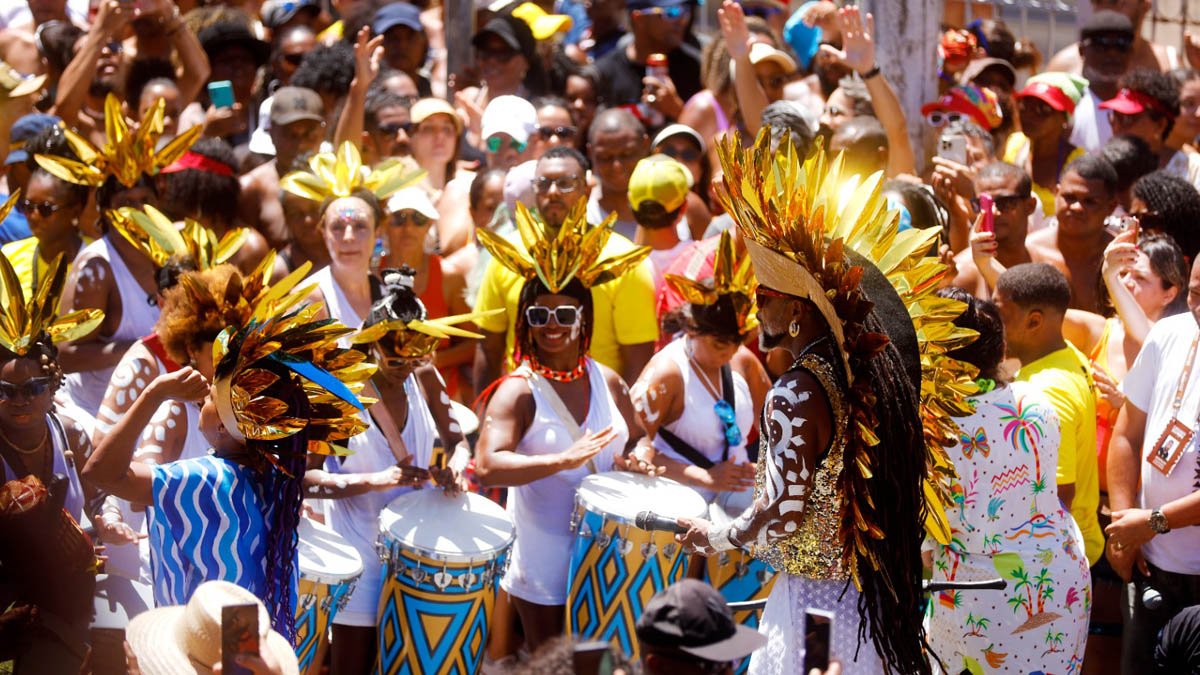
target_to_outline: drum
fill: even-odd
[[[316,673],[321,669],[328,644],[327,635],[334,618],[347,601],[356,581],[363,571],[363,561],[357,550],[329,527],[307,518],[301,518],[299,526],[298,556],[299,572],[295,645],[301,673]]]
[[[378,617],[378,673],[389,675],[400,673],[452,673],[466,675],[477,673],[482,665],[498,583],[503,574],[514,535],[513,523],[503,508],[478,494],[464,493],[452,497],[435,488],[410,492],[395,499],[380,515],[380,555],[386,567]]]
[[[616,641],[625,653],[635,660],[640,657],[634,628],[646,602],[655,594],[687,575],[688,558],[670,532],[649,532],[636,527],[634,521],[640,511],[650,511],[669,517],[703,518],[707,505],[697,492],[672,480],[625,472],[607,472],[586,477],[578,489],[572,523],[576,536],[569,568],[569,583],[566,612],[567,632],[589,640]]]
[[[705,559],[705,581],[721,592],[727,602],[741,602],[766,599],[769,595],[776,577],[776,571],[768,564],[752,557],[742,549],[723,552]],[[722,492],[709,507],[709,520],[716,525],[725,525],[739,516],[754,503],[754,494],[752,490],[740,492]],[[734,618],[739,624],[758,629],[762,609],[734,611]],[[748,656],[736,664],[735,673],[746,673],[750,660]]]

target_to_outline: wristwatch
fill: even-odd
[[[1165,515],[1158,508],[1151,511],[1149,518],[1149,524],[1152,530],[1158,534],[1165,534],[1171,531]]]

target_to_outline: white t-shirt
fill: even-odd
[[[692,245],[692,241],[681,241],[671,248],[659,250],[651,250],[649,257],[651,261],[654,273],[656,297],[664,282],[665,273],[675,259],[685,250]]]
[[[1166,174],[1181,178],[1200,190],[1200,154],[1187,152],[1180,150],[1175,153],[1167,164],[1162,170]]]
[[[1090,153],[1099,150],[1113,135],[1107,110],[1097,108],[1102,101],[1087,88],[1076,107],[1070,142],[1073,146],[1081,148]]]
[[[1147,420],[1140,458],[1141,476],[1140,503],[1143,508],[1153,509],[1196,492],[1197,476],[1197,439],[1195,435],[1170,474],[1166,476],[1149,464],[1145,459],[1173,417],[1173,400],[1191,343],[1200,330],[1193,316],[1187,312],[1159,321],[1152,329],[1132,368],[1128,372],[1121,386],[1128,402],[1146,413]],[[1146,559],[1157,567],[1175,573],[1193,575],[1200,574],[1200,527],[1173,529],[1170,533],[1156,536],[1142,547]],[[1180,421],[1195,430],[1197,412],[1200,408],[1200,363],[1192,368],[1180,410]]]

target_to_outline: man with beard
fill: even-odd
[[[1110,11],[1101,11],[1095,13],[1082,28],[1078,50],[1082,58],[1082,75],[1090,83],[1075,108],[1070,144],[1092,153],[1103,146],[1112,135],[1108,112],[1099,108],[1100,103],[1116,96],[1119,82],[1131,66],[1135,33],[1132,24],[1125,15]]]
[[[658,334],[654,308],[654,281],[650,262],[644,259],[636,268],[616,279],[593,287],[594,313],[590,355],[598,361],[613,368],[627,382],[635,381],[653,353],[653,346]],[[506,363],[505,355],[513,353],[517,309],[523,279],[492,259],[484,273],[475,307],[477,313],[504,307],[505,313],[480,318],[478,325],[485,337],[477,344],[474,371],[476,390],[482,391],[514,364]],[[549,149],[538,161],[535,169],[534,188],[538,211],[554,237],[572,210],[585,208],[588,162],[578,151],[566,146]],[[634,250],[631,240],[614,232],[609,238],[601,255],[605,258]],[[516,246],[522,246],[520,237],[515,232],[507,237]]]

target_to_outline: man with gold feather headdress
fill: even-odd
[[[936,229],[897,232],[895,212],[888,212],[879,191],[880,174],[863,180],[842,174],[840,158],[828,167],[823,150],[803,162],[787,142],[773,155],[763,133],[751,151],[743,151],[733,138],[718,148],[725,172],[721,200],[742,232],[758,283],[757,299],[762,347],[785,350],[794,362],[774,383],[764,408],[755,505],[723,527],[701,520],[681,521],[689,530],[678,538],[692,549],[708,554],[742,547],[780,571],[760,623],[769,643],[752,657],[751,673],[794,673],[803,671],[805,611],[810,608],[836,612],[830,654],[852,673],[930,673],[920,616],[922,564],[919,552],[927,519],[933,536],[947,537],[941,496],[950,467],[941,445],[954,428],[947,415],[967,413],[963,397],[974,390],[968,373],[944,353],[974,336],[949,324],[963,306],[932,295],[947,270],[928,254],[937,238]]]
[[[149,526],[156,605],[182,604],[202,581],[222,579],[239,584],[265,600],[274,629],[291,639],[296,611],[296,534],[303,495],[302,483],[309,453],[332,454],[365,427],[359,415],[368,401],[357,396],[374,369],[362,352],[338,347],[338,339],[354,331],[333,320],[314,320],[320,307],[304,304],[312,288],[297,287],[308,271],[304,266],[274,285],[267,285],[272,261],[267,260],[251,278],[231,277],[212,301],[228,306],[235,321],[218,335],[212,349],[213,384],[191,365],[157,377],[96,449],[85,469],[85,477],[111,494],[136,504],[151,506]],[[156,409],[166,400],[203,400],[198,425],[213,449],[212,455],[151,467],[131,460],[139,437]],[[231,567],[223,562],[232,556],[243,564]],[[185,532],[202,533],[200,537],[182,537]]]

